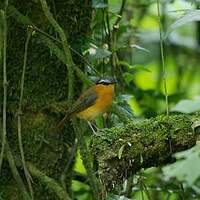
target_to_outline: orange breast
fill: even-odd
[[[94,104],[95,105],[93,105],[81,112],[77,114],[78,116],[79,117],[88,120],[94,119],[97,116],[105,112],[108,107],[112,102],[114,95],[114,85],[102,85],[98,84],[100,85],[95,85],[94,88],[98,95],[98,97]]]

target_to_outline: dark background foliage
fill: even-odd
[[[200,199],[199,181],[200,151],[198,144],[187,151],[176,153],[173,158],[174,163],[140,170],[129,175],[129,179],[121,180],[121,186],[107,192],[98,173],[98,164],[91,151],[92,139],[91,131],[83,121],[68,121],[63,130],[55,129],[56,125],[63,116],[66,110],[82,91],[89,87],[96,77],[107,75],[116,77],[118,81],[116,88],[116,97],[108,115],[107,119],[100,117],[96,119],[97,128],[117,128],[104,130],[103,139],[94,140],[98,143],[104,141],[114,141],[120,133],[131,128],[130,124],[124,128],[130,118],[133,123],[150,124],[151,133],[156,132],[162,134],[168,124],[162,122],[159,129],[156,128],[161,115],[170,115],[179,114],[172,119],[182,119],[177,129],[177,124],[172,125],[177,131],[182,128],[190,133],[191,127],[186,127],[191,114],[200,110],[199,63],[200,21],[199,1],[174,0],[170,1],[122,0],[79,0],[59,1],[49,0],[47,4],[53,17],[48,16],[48,8],[44,7],[45,0],[19,1],[0,1],[0,67],[0,105],[1,151],[0,162],[3,158],[0,174],[0,200],[31,199],[31,193],[36,200],[55,199],[78,199],[82,200],[95,199],[151,199],[155,200],[164,199]],[[127,143],[121,146],[116,154],[120,161],[124,151],[128,152]],[[111,157],[114,152],[107,152],[106,146],[102,146],[102,150]],[[191,136],[192,145],[188,145],[189,148],[195,144],[195,138]],[[199,124],[199,115],[195,115],[196,123]],[[150,162],[145,166],[155,166]],[[145,161],[141,154],[140,162]],[[188,115],[183,115],[179,118],[180,112]],[[143,124],[142,128],[148,134]],[[150,134],[145,138],[151,138]],[[113,180],[120,178],[115,176]]]

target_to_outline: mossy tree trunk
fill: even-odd
[[[67,199],[65,194],[58,197],[51,182],[53,180],[60,182],[61,175],[67,165],[69,165],[67,171],[65,184],[66,190],[69,196],[71,195],[70,191],[73,160],[70,156],[74,146],[75,138],[74,132],[70,124],[66,126],[64,130],[56,133],[52,131],[61,117],[60,113],[64,113],[68,92],[68,67],[55,56],[53,46],[63,48],[56,40],[60,40],[59,34],[54,29],[44,14],[41,4],[39,0],[24,1],[10,0],[8,3],[6,20],[7,22],[7,35],[6,62],[8,86],[7,87],[7,112],[6,116],[7,122],[7,143],[5,152],[0,181],[0,197],[7,199],[22,199],[23,196],[18,185],[11,172],[7,159],[9,157],[6,152],[9,147],[14,158],[15,163],[25,185],[27,185],[26,180],[24,176],[18,141],[18,116],[21,87],[21,80],[24,60],[25,44],[28,29],[34,29],[31,36],[28,47],[26,69],[24,80],[24,84],[21,119],[22,125],[22,139],[25,157],[27,162],[27,166],[32,173],[34,194],[35,199]],[[85,44],[86,39],[90,33],[90,26],[92,9],[90,0],[77,0],[57,1],[51,0],[47,2],[49,6],[54,18],[62,28],[67,36],[69,45],[79,52]],[[1,123],[3,112],[3,71],[1,67],[0,80],[1,105],[0,109]],[[73,59],[76,65],[81,69],[83,66],[80,56],[73,54]],[[36,31],[32,24],[55,38],[55,42],[40,32]],[[81,82],[77,79],[73,79],[74,83],[75,96],[81,88],[76,86]],[[0,8],[4,10],[4,2],[0,1]],[[1,65],[3,62],[3,56],[1,56]],[[58,191],[63,188],[57,187]],[[48,179],[47,175],[53,179]],[[0,45],[0,52],[2,50]]]

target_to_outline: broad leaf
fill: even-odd
[[[106,200],[132,200],[128,198],[122,195],[122,196],[112,194],[108,195],[108,196]]]
[[[196,145],[196,146],[189,150],[184,151],[179,153],[176,153],[175,156],[177,160],[176,162],[165,167],[163,167],[163,172],[165,181],[166,180],[168,180],[172,178],[176,178],[178,180],[182,182],[185,182],[187,185],[188,186],[192,187],[195,183],[195,182],[200,176],[200,172],[199,168],[200,164],[200,145]]]
[[[86,51],[89,52],[89,58],[90,60],[94,60],[103,59],[108,57],[113,53],[111,52],[105,48],[100,48],[93,44],[91,44],[91,47]]]
[[[135,48],[139,50],[141,50],[149,53],[150,51],[149,50],[145,48],[140,46],[141,45],[131,44],[130,46],[131,48]]]
[[[138,65],[132,65],[125,61],[119,61],[119,64],[128,68],[129,68],[129,71],[134,70],[139,70],[148,72],[152,72],[145,66],[141,65],[136,64]]]
[[[99,9],[106,8],[108,7],[108,4],[104,3],[104,1],[100,0],[92,0],[92,7],[97,9],[101,8]]]
[[[117,50],[122,49],[130,48],[134,48],[138,50],[144,51],[148,53],[151,52],[149,50],[139,45],[135,44],[130,44],[132,45],[122,46],[118,47]]]
[[[191,100],[182,100],[174,106],[171,110],[172,111],[174,111],[184,113],[192,113],[200,110],[200,97],[196,97],[195,99]]]
[[[193,11],[189,11],[185,13],[182,17],[177,20],[171,25],[167,35],[174,30],[178,28],[179,28],[179,27],[191,22],[200,21],[200,10],[191,10]]]

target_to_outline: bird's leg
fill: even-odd
[[[106,128],[110,127],[108,125],[108,113],[104,113],[103,116],[104,127]]]
[[[91,121],[87,121],[87,122],[91,129],[94,134],[97,135],[97,131],[95,131],[91,123],[89,122]],[[98,127],[95,126],[95,127],[98,131]]]

